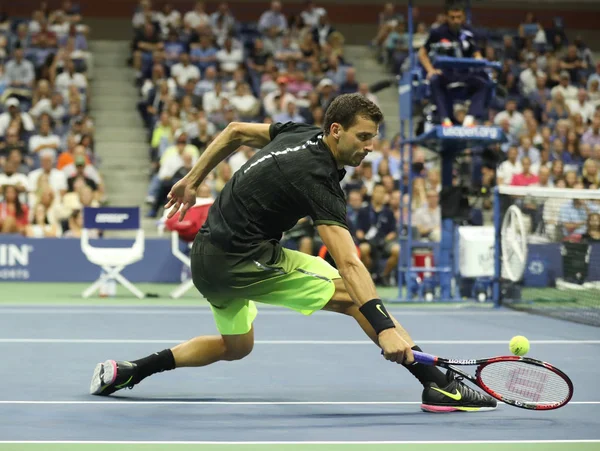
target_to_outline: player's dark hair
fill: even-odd
[[[324,116],[324,134],[328,136],[332,123],[338,123],[346,130],[354,125],[357,121],[358,117],[362,117],[373,121],[378,124],[382,122],[383,118],[383,114],[378,106],[361,94],[356,93],[354,94],[345,94],[337,96],[331,103],[327,109]]]
[[[465,4],[462,1],[458,0],[447,0],[446,3],[445,8],[445,12],[447,13],[451,11],[461,11],[465,12],[466,10]]]

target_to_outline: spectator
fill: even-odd
[[[4,185],[0,180],[0,186],[1,186],[4,199],[0,204],[0,233],[6,234],[11,233],[22,233],[27,225],[28,221],[29,211],[27,205],[22,203],[19,198],[18,192],[16,186],[12,185]]]
[[[31,97],[31,89],[33,88],[35,79],[35,68],[31,62],[24,58],[24,48],[19,47],[14,50],[14,59],[9,60],[6,64],[5,71],[5,75],[7,79],[9,87],[13,93],[13,94],[27,97]]]
[[[326,10],[324,8],[316,6],[314,1],[310,0],[307,0],[305,8],[300,15],[305,25],[310,28],[315,27],[318,25],[320,17],[326,14]]]
[[[569,72],[565,71],[560,71],[560,84],[552,88],[551,94],[554,99],[559,92],[565,101],[571,101],[577,99],[578,90],[575,86],[571,85],[571,76]]]
[[[86,162],[85,156],[78,155],[75,159],[75,168],[76,172],[68,178],[67,183],[69,192],[75,191],[75,186],[76,182],[81,181],[86,185],[92,189],[92,191],[97,192],[98,188],[96,181],[89,177],[85,174]]]
[[[500,165],[497,172],[498,185],[510,185],[512,181],[513,176],[522,172],[523,169],[520,162],[518,160],[518,148],[513,146],[508,149],[507,155],[508,159],[502,163]]]
[[[175,30],[179,28],[181,23],[181,16],[180,12],[174,9],[171,3],[167,2],[163,6],[162,10],[156,14],[156,19],[160,26],[161,31],[163,35],[168,35],[170,30]]]
[[[258,28],[260,32],[264,35],[266,40],[273,49],[274,46],[273,40],[283,35],[288,27],[286,18],[281,11],[282,11],[281,2],[276,0],[271,2],[271,8],[263,13],[259,19]]]
[[[600,145],[600,115],[596,114],[592,120],[592,124],[589,129],[585,132],[581,138],[581,142],[588,145],[592,146]]]
[[[389,279],[398,262],[399,248],[394,216],[391,210],[385,203],[386,198],[385,188],[380,184],[376,184],[373,189],[370,205],[360,210],[358,221],[358,228],[356,232],[356,238],[358,239],[361,258],[366,267],[375,273],[375,279],[385,284],[390,284]],[[384,271],[378,271],[377,262],[382,258],[387,259]]]
[[[280,122],[284,123],[286,122],[305,123],[306,119],[297,112],[296,101],[289,101],[286,105],[286,110],[284,113],[280,113],[274,116],[275,122]]]
[[[359,225],[359,215],[362,208],[364,207],[363,202],[363,196],[359,190],[351,190],[347,196],[348,201],[347,206],[347,213],[346,217],[350,232],[354,240],[355,244],[360,243],[356,235]]]
[[[232,75],[238,68],[243,61],[243,54],[242,49],[237,48],[233,48],[233,41],[229,36],[225,41],[222,49],[216,52],[216,59],[219,65],[220,70],[226,75]]]
[[[570,79],[578,83],[580,78],[581,73],[587,68],[587,62],[581,58],[575,45],[569,45],[566,56],[562,60],[560,64],[562,70],[567,70],[570,76]]]
[[[545,188],[552,188],[553,186],[552,180],[550,178],[550,170],[547,166],[543,166],[539,168],[538,177],[538,182],[530,186],[535,186]]]
[[[244,120],[251,120],[257,118],[260,111],[260,103],[258,99],[252,95],[249,85],[246,83],[239,83],[236,88],[235,93],[230,99],[231,104],[236,110],[240,117]]]
[[[220,80],[216,80],[214,85],[214,89],[205,93],[203,96],[203,110],[208,114],[213,113],[222,109],[224,100],[229,98],[229,94],[228,94],[222,90],[222,83]]]
[[[69,98],[69,88],[74,85],[79,91],[84,92],[87,90],[87,80],[84,74],[76,72],[74,62],[68,59],[65,66],[65,71],[56,76],[55,87],[63,96],[65,98]]]
[[[594,213],[599,213],[600,209],[597,204],[585,200],[577,199],[570,199],[560,206],[559,220],[562,227],[562,232],[564,237],[569,237],[575,235],[581,236],[585,234],[587,230],[587,219],[589,214]]]
[[[54,238],[60,236],[60,231],[57,224],[50,222],[45,206],[42,204],[37,204],[34,208],[32,221],[24,227],[24,236],[31,238]]]
[[[208,68],[215,67],[217,63],[217,53],[218,51],[212,44],[210,35],[203,34],[199,36],[199,42],[197,43],[193,41],[190,44],[190,58],[193,64],[195,64],[202,73],[205,74]]]
[[[584,185],[585,189],[589,189],[594,186],[600,186],[600,175],[598,169],[598,165],[596,161],[590,158],[588,158],[584,163],[582,169],[582,182]]]
[[[4,166],[6,160],[13,151],[18,151],[23,159],[27,155],[27,151],[25,143],[19,139],[19,135],[16,128],[13,127],[8,129],[7,133],[6,133],[4,142],[0,142],[0,169]]]
[[[19,125],[19,134],[20,136],[22,131],[31,132],[34,130],[34,124],[30,115],[26,112],[21,112],[20,107],[20,103],[18,99],[14,97],[12,97],[5,101],[5,106],[8,110],[1,114],[0,115],[0,137],[4,137],[5,134],[8,127],[16,120]]]
[[[537,79],[541,74],[538,70],[538,66],[537,61],[534,56],[527,57],[528,68],[521,72],[519,78],[521,83],[522,91],[525,96],[529,96],[536,90],[537,86]]]
[[[60,148],[60,137],[51,133],[51,118],[47,115],[45,115],[40,118],[40,125],[39,134],[34,135],[30,138],[29,145],[29,152],[32,154],[38,154],[43,150],[50,149],[56,156]]]
[[[429,190],[426,194],[427,201],[415,211],[413,219],[413,226],[417,228],[421,239],[439,242],[441,235],[441,210],[439,204],[439,195],[437,191]]]
[[[537,184],[540,181],[537,175],[531,172],[532,163],[530,157],[523,157],[521,160],[522,171],[519,173],[513,175],[512,180],[510,184],[513,186],[528,186]]]
[[[526,125],[524,115],[517,110],[517,103],[516,99],[509,99],[506,104],[506,110],[498,113],[494,119],[494,124],[499,125],[503,120],[508,119],[510,126],[510,134],[515,137],[519,136],[524,129]]]
[[[580,88],[577,95],[577,99],[571,101],[567,103],[571,115],[579,114],[582,118],[584,123],[590,122],[595,112],[595,107],[588,99],[588,95],[585,89]]]
[[[67,180],[64,172],[53,167],[56,160],[55,152],[51,149],[46,149],[39,152],[41,168],[31,171],[28,176],[28,188],[30,193],[39,195],[38,189],[39,187],[38,182],[42,176],[47,179],[47,185],[51,187],[57,199],[61,199],[67,190]]]
[[[7,159],[4,165],[4,169],[3,173],[0,173],[0,189],[7,186],[13,186],[19,194],[26,192],[29,185],[28,181],[27,176],[22,173],[17,172],[18,168],[18,162],[14,159]],[[22,201],[25,201],[25,197],[21,196]]]
[[[179,87],[182,87],[186,85],[188,81],[192,80],[195,81],[200,79],[200,72],[198,68],[190,63],[190,58],[188,52],[182,52],[180,55],[180,62],[174,65],[171,69],[171,73],[176,82]]]
[[[183,20],[185,25],[191,29],[196,29],[200,27],[204,27],[210,24],[210,20],[209,16],[205,13],[204,6],[204,2],[200,1],[196,1],[194,9],[186,13]]]

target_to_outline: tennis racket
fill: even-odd
[[[572,382],[568,376],[560,370],[547,363],[527,357],[511,356],[506,356],[475,360],[446,359],[421,352],[413,351],[415,361],[422,364],[440,366],[451,370],[470,381],[495,398],[505,403],[516,407],[533,410],[550,410],[557,409],[565,405],[571,400],[574,390]],[[477,366],[474,376],[454,366]]]

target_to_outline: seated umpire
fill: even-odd
[[[448,91],[448,85],[459,82],[465,83],[469,92],[470,105],[469,112],[462,125],[467,126],[474,125],[475,119],[483,119],[485,115],[485,105],[490,87],[486,73],[479,74],[457,69],[446,69],[442,71],[433,67],[429,55],[448,56],[453,57],[482,59],[481,54],[476,45],[473,32],[465,23],[466,17],[464,7],[458,3],[450,3],[446,8],[446,23],[432,30],[425,44],[419,51],[419,60],[426,71],[430,84],[433,101],[435,102],[442,125],[447,126],[453,126],[453,101]]]

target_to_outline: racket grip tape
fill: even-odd
[[[417,362],[426,365],[435,365],[436,361],[437,361],[437,357],[434,356],[423,352],[417,351],[413,351],[414,358],[416,363]]]
[[[434,356],[423,352],[413,350],[413,354],[415,362],[416,363],[420,363],[425,365],[429,365],[434,366],[437,361],[437,357]],[[381,350],[381,355],[383,355],[385,351]]]

